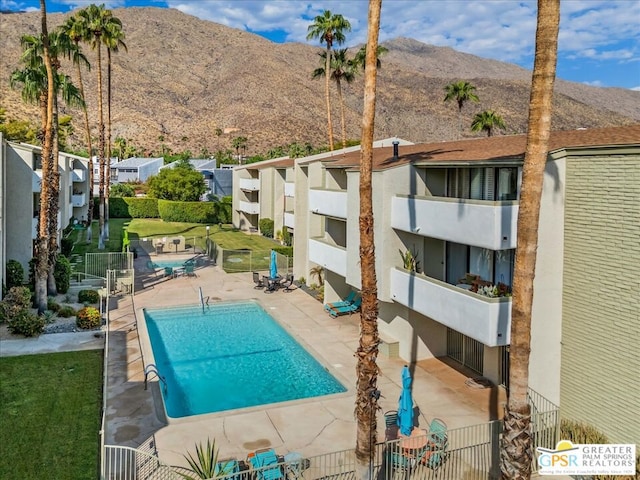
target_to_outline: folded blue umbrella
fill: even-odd
[[[270,277],[273,278],[277,278],[278,274],[277,267],[277,255],[274,249],[271,251],[270,270]]]
[[[399,400],[398,414],[398,424],[401,435],[410,436],[414,426],[413,411],[413,403],[411,391],[411,383],[412,381],[410,372],[408,366],[405,365],[402,372],[402,384],[403,386]]]

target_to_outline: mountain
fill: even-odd
[[[232,138],[245,135],[248,139],[246,155],[264,153],[275,146],[308,142],[316,146],[327,145],[324,81],[311,79],[311,72],[320,65],[321,47],[295,43],[277,44],[257,35],[193,17],[172,9],[148,8],[115,9],[113,14],[122,20],[128,51],[122,50],[113,56],[112,140],[120,135],[150,153],[159,151],[161,142],[175,151],[191,150],[195,154],[205,148],[210,151],[231,147]],[[376,128],[376,138],[396,136],[416,142],[455,139],[459,134],[457,105],[443,102],[445,85],[452,81],[467,80],[477,87],[480,104],[465,104],[462,122],[467,130],[475,113],[490,108],[502,115],[508,127],[506,134],[525,132],[529,94],[530,71],[514,65],[458,52],[450,48],[430,46],[411,39],[398,38],[383,44],[390,51],[381,58],[382,66],[378,78]],[[557,80],[553,129],[623,125],[640,122],[640,92],[614,88],[601,88]],[[8,79],[11,72],[20,66],[20,35],[38,33],[40,14],[34,13],[0,14],[0,33],[3,43],[0,59],[0,107],[6,108],[8,118],[28,118],[38,124],[38,108],[22,103],[19,92],[10,89]],[[348,138],[360,139],[363,79],[361,74],[353,83],[343,86]],[[83,74],[92,124],[97,113],[96,96],[95,52],[84,48],[94,70]],[[334,137],[338,148],[341,142],[339,103],[332,85]],[[82,117],[77,110],[62,108],[73,116],[76,132],[72,140],[82,149]],[[66,14],[50,14],[47,21],[50,29],[63,23]],[[63,70],[75,80],[75,69],[63,61]],[[215,136],[218,127],[227,133]],[[466,130],[463,136],[477,136]]]

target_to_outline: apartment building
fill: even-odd
[[[41,147],[32,145],[9,142],[1,140],[0,161],[2,165],[2,202],[0,206],[0,212],[2,231],[0,235],[2,246],[2,257],[0,261],[4,275],[6,260],[13,259],[19,261],[28,272],[28,262],[33,256],[33,248],[37,233],[37,226],[39,218],[42,175]],[[70,222],[86,220],[89,206],[90,187],[88,183],[88,159],[60,151],[58,158],[58,166],[60,177],[58,224],[58,243],[61,239],[62,231]]]
[[[427,144],[388,146],[374,149],[373,202],[379,308],[379,329],[385,342],[398,345],[400,357],[407,361],[446,356],[500,385],[508,381],[508,355],[511,321],[511,289],[514,266],[520,189],[526,137],[519,135]],[[639,443],[640,421],[640,348],[640,148],[640,126],[552,132],[542,194],[532,322],[530,387],[561,407],[564,416],[589,423],[618,443]],[[325,302],[344,298],[351,289],[360,289],[359,240],[359,152],[352,151],[333,156],[297,159],[294,168],[294,275],[309,278],[310,269],[321,265],[325,271]],[[416,270],[404,261],[409,250],[415,256]],[[263,211],[257,208],[250,222],[255,225]],[[261,181],[254,186],[261,193],[269,188]],[[264,180],[257,168],[254,179]]]

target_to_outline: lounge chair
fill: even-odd
[[[336,317],[340,315],[353,313],[359,310],[361,305],[362,300],[359,296],[352,304],[341,307],[329,309],[329,313],[332,317]]]
[[[284,292],[289,292],[295,289],[293,288],[292,288],[294,281],[294,275],[292,274],[287,274],[284,281],[280,283],[280,287],[284,287]]]
[[[264,288],[265,285],[263,281],[260,277],[260,276],[259,272],[253,272],[253,281],[255,285],[254,287],[255,289],[259,289]]]
[[[248,468],[244,461],[239,461],[235,459],[230,459],[226,460],[221,460],[216,463],[216,478],[223,477],[227,480],[242,480],[248,478]]]
[[[325,311],[329,312],[333,309],[347,306],[351,305],[355,301],[357,293],[355,291],[351,290],[348,296],[344,300],[328,303],[324,305]]]
[[[195,267],[193,263],[186,263],[184,269],[184,274],[187,276],[191,276],[195,277],[196,276],[195,271]]]
[[[164,277],[172,277],[174,276],[174,272],[172,267],[164,267]]]
[[[273,449],[257,450],[249,459],[251,465],[256,472],[256,478],[259,480],[276,480],[283,479],[284,476],[280,467],[280,460]]]

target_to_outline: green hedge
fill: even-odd
[[[109,200],[109,214],[110,218],[156,218],[160,217],[158,205],[158,199],[145,197],[144,198],[132,197],[111,197]]]
[[[209,224],[218,222],[214,210],[213,202],[186,202],[163,200],[158,200],[158,211],[163,221],[170,222],[184,222]]]

